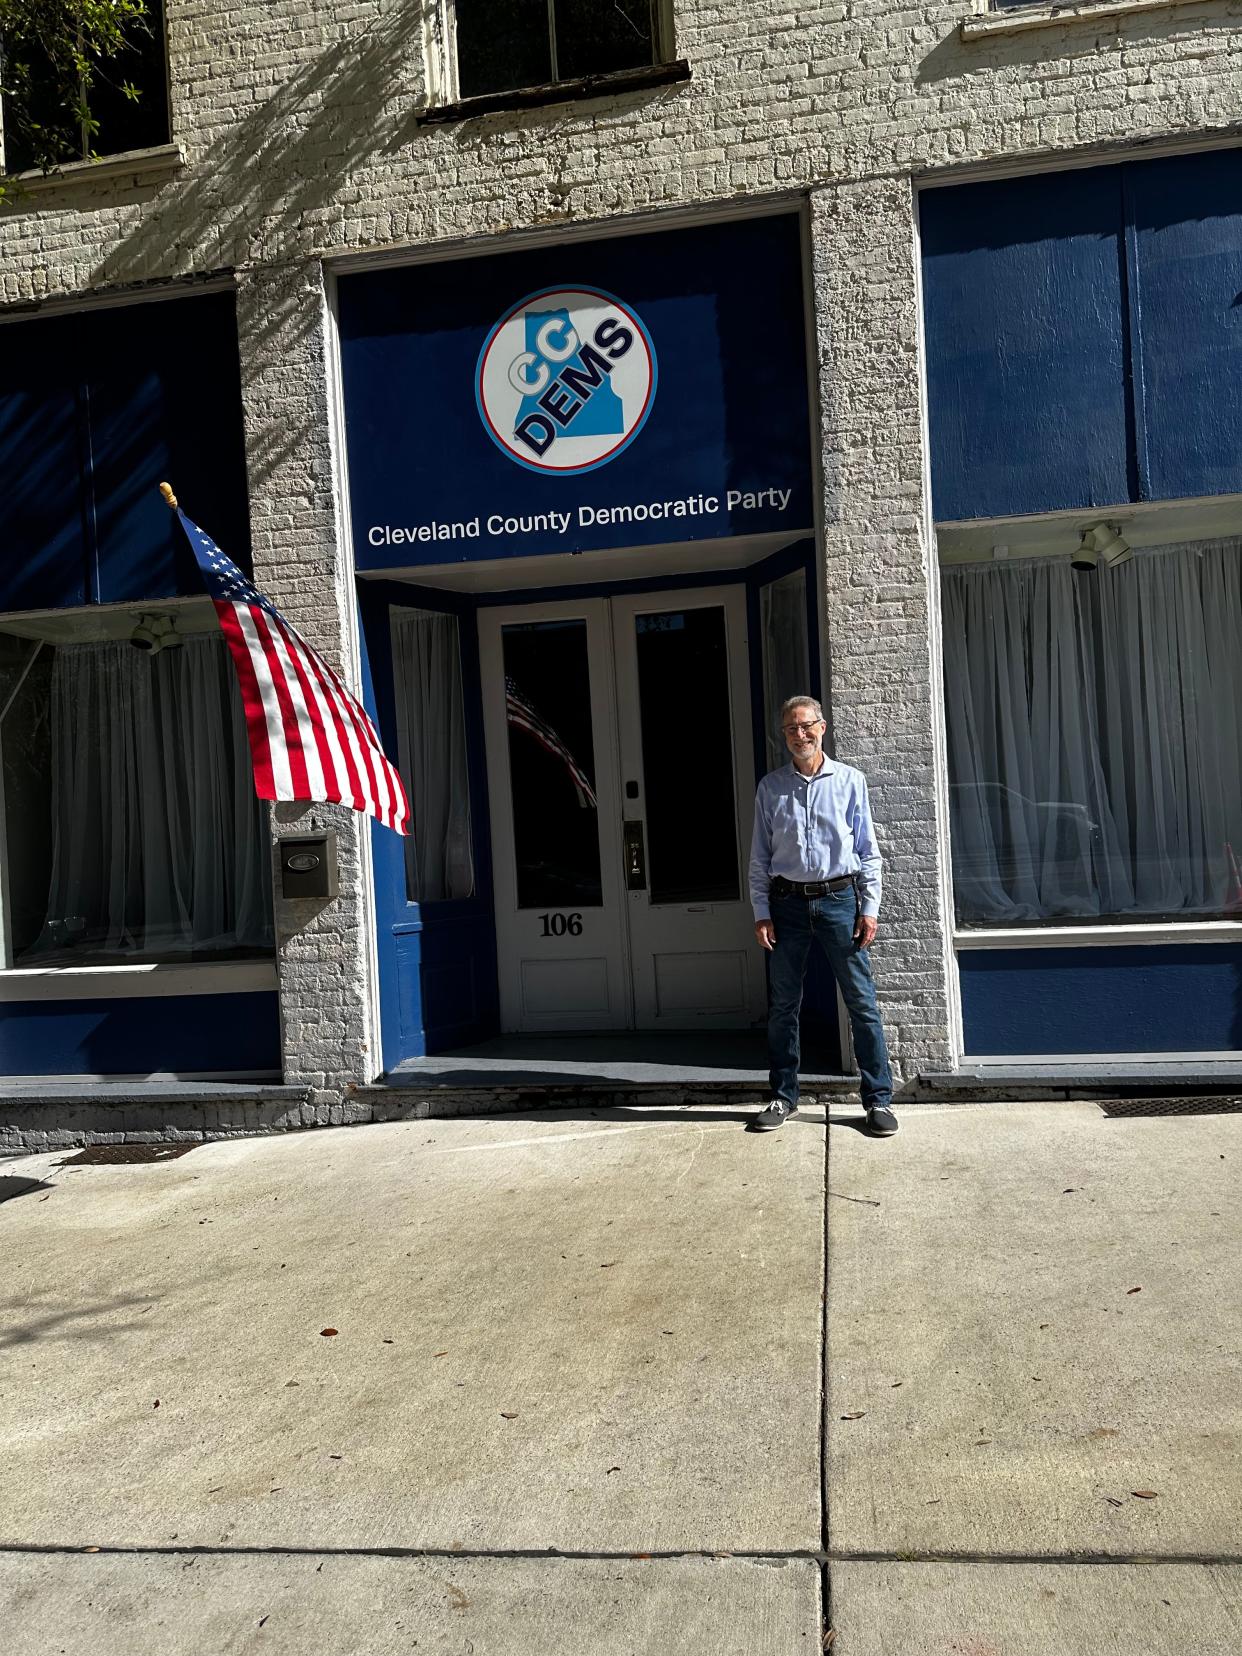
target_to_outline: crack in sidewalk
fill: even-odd
[[[836,1563],[963,1564],[1116,1566],[1155,1565],[1242,1566],[1242,1553],[1176,1553],[1018,1552],[941,1549],[917,1550],[847,1550],[801,1549],[741,1550],[693,1548],[646,1551],[597,1549],[358,1546],[183,1544],[122,1544],[29,1543],[0,1541],[0,1555],[182,1557],[191,1555],[213,1557],[369,1558],[520,1561],[537,1560],[628,1562],[653,1562],[698,1559],[726,1562],[731,1560],[776,1565],[805,1562],[826,1566]]]

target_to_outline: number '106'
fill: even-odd
[[[541,924],[541,936],[581,936],[583,929],[581,913],[568,913],[543,913],[537,917]]]

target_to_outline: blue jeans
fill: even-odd
[[[891,1104],[892,1079],[868,952],[856,945],[853,936],[858,910],[856,891],[848,886],[816,900],[794,896],[774,897],[770,905],[776,940],[770,963],[768,1038],[771,1095],[793,1105],[798,1101],[798,1069],[800,1053],[800,1012],[806,966],[813,942],[820,944],[838,984],[849,1016],[855,1051],[861,1074],[861,1094],[865,1108]]]

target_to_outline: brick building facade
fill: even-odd
[[[341,285],[408,268],[470,283],[489,260],[561,251],[568,284],[582,249],[793,216],[802,242],[803,280],[780,301],[804,315],[811,434],[806,463],[817,669],[837,754],[869,775],[889,875],[876,967],[899,1075],[953,1072],[966,1059],[1151,1061],[1240,1050],[1241,923],[1226,874],[1208,892],[1074,903],[997,888],[979,925],[1006,929],[1007,946],[974,947],[954,895],[950,826],[961,775],[949,762],[938,558],[1002,560],[1029,534],[1032,559],[1048,556],[1054,527],[1073,540],[1096,521],[1120,525],[1134,546],[1238,544],[1242,475],[1149,487],[1033,490],[953,514],[984,527],[937,535],[935,498],[973,464],[933,438],[972,420],[970,355],[955,363],[949,311],[925,319],[921,206],[932,196],[1083,175],[1118,180],[1143,163],[1211,164],[1219,249],[1242,251],[1237,0],[1116,0],[1070,8],[941,4],[893,10],[867,0],[779,9],[681,2],[655,13],[651,68],[516,97],[510,87],[468,98],[444,53],[488,11],[365,3],[210,6],[166,0],[170,141],[30,181],[0,220],[0,324],[22,338],[10,360],[37,364],[42,330],[68,321],[117,339],[131,367],[149,336],[162,354],[202,347],[193,306],[227,293],[235,305],[242,507],[255,582],[353,680],[376,669],[360,617],[358,486],[349,482],[356,418],[341,372]],[[385,966],[387,912],[367,821],[337,806],[275,807],[271,835],[335,831],[340,891],[329,903],[288,902],[276,889],[270,952],[167,955],[129,940],[77,965],[32,932],[29,954],[7,941],[8,1074],[273,1072],[326,1108],[420,1047],[392,1032],[429,1026],[410,1003],[429,958]],[[1000,1010],[995,977],[963,999],[961,961],[997,961],[1054,1027],[1064,1009],[1039,972],[1060,935],[1077,971],[1115,951],[1104,1006],[1203,995],[1219,1012],[1191,1037],[1156,1028],[1142,1045],[1121,1019],[1092,1046],[1071,1030],[1034,1049]],[[93,510],[99,569],[80,594],[0,598],[16,640],[70,642],[63,616],[112,610],[127,619],[81,637],[120,639],[129,621],[192,590],[177,581],[142,587],[143,541],[107,552],[103,504]],[[993,234],[989,196],[945,257],[976,255],[982,318],[1037,242],[1041,269],[1112,231],[1081,218],[1074,191],[1029,211],[1039,231]],[[248,1064],[143,1048],[153,1005],[182,1003],[189,1024],[215,994],[269,1004],[275,1048]],[[604,601],[639,578],[714,573],[741,582],[747,561],[732,524],[716,561],[662,548],[593,582],[576,569],[525,583],[551,606],[576,582]],[[191,459],[173,480],[187,510],[224,542],[214,478]],[[500,756],[489,753],[490,794],[473,793],[477,897],[499,900],[485,878]],[[1063,419],[1037,362],[1016,393],[1036,444]],[[1134,258],[1148,220],[1125,215],[1117,232],[1131,321],[1100,329],[1138,340]],[[39,560],[45,531],[29,509],[5,525],[10,561]],[[38,469],[38,424],[1,425],[9,468]],[[459,593],[429,554],[394,564],[394,580]],[[976,793],[997,822],[993,789],[1009,789],[1033,810],[1049,803],[987,767]],[[479,575],[470,590],[496,605],[523,583]],[[1032,329],[1061,368],[1057,330],[1034,302]],[[1197,338],[1214,298],[1190,296],[1181,327]],[[1086,370],[1112,385],[1105,344],[1089,343]],[[4,386],[11,400],[38,394],[35,367]],[[144,327],[174,299],[185,328]],[[414,381],[405,388],[412,419],[435,387]],[[466,699],[489,695],[462,653]],[[750,564],[783,552],[771,525]],[[106,1019],[122,1005],[138,1010],[112,1039]],[[1133,447],[1134,417],[1118,413],[1118,445]],[[504,996],[505,955],[492,930],[491,957]],[[1163,505],[1168,515],[1144,537],[1134,530]],[[1126,854],[1087,848],[1098,869]],[[1163,943],[1171,976],[1150,972]],[[9,682],[27,661],[15,643]]]

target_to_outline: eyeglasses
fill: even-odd
[[[821,720],[815,720],[808,723],[797,723],[785,725],[782,728],[785,734],[789,735],[798,734],[812,734],[824,722]]]

